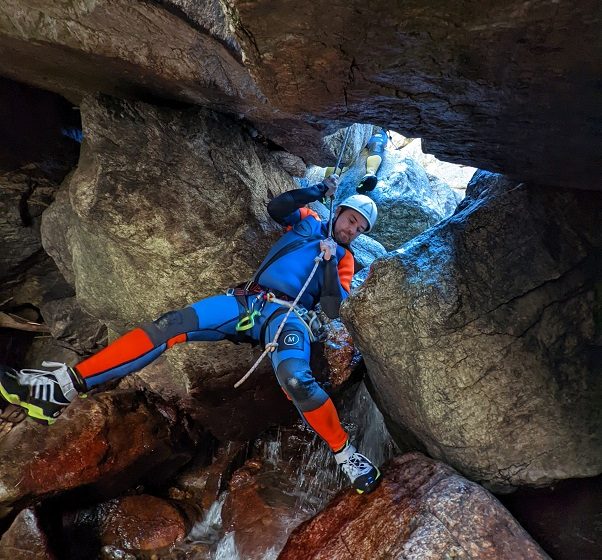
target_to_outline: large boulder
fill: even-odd
[[[150,398],[142,393],[122,391],[76,399],[53,425],[48,426],[28,420],[18,425],[0,441],[0,515],[4,516],[13,509],[65,492],[78,490],[82,497],[112,498],[137,483],[151,482],[157,485],[172,476],[179,468],[190,460],[203,433],[187,419],[184,413],[157,398]]]
[[[479,172],[469,187],[468,196],[453,216],[372,265],[365,284],[343,305],[343,317],[366,362],[375,398],[398,442],[422,446],[434,457],[445,460],[471,478],[501,490],[523,485],[546,485],[560,479],[593,476],[602,471],[602,415],[599,404],[602,397],[600,299],[602,232],[598,224],[602,203],[600,194],[549,188],[545,189],[514,183],[501,176]]]
[[[227,286],[249,278],[277,234],[276,224],[268,217],[266,207],[269,198],[294,186],[293,179],[277,165],[263,145],[256,143],[228,118],[200,110],[180,111],[99,97],[86,100],[82,106],[85,140],[80,164],[44,215],[42,230],[45,248],[57,263],[66,278],[75,285],[78,301],[85,311],[119,333],[145,320],[152,320],[168,310],[183,307],[203,297],[224,291]],[[186,367],[191,377],[202,372],[208,345],[189,345],[184,349],[171,353],[177,368]],[[239,353],[231,344],[222,343],[217,357],[239,376],[253,360],[252,352]]]
[[[85,138],[78,168],[69,178],[55,203],[44,213],[42,231],[44,245],[69,280],[73,278],[78,299],[86,310],[116,330],[219,292],[234,282],[248,279],[268,248],[277,226],[267,216],[266,206],[270,197],[295,186],[292,179],[271,159],[263,146],[255,143],[232,120],[207,111],[162,109],[142,103],[121,101],[104,96],[86,99],[81,108]]]
[[[600,116],[597,82],[600,71],[598,2],[586,0],[577,7],[548,0],[527,5],[517,0],[501,7],[493,0],[448,4],[432,3],[351,2],[336,4],[232,0],[228,2],[179,0],[139,3],[134,7],[126,0],[76,0],[58,3],[45,0],[6,0],[0,7],[0,74],[61,93],[78,104],[84,94],[96,91],[129,98],[175,100],[207,106],[247,118],[271,140],[310,163],[330,165],[330,157],[321,144],[322,136],[347,123],[372,123],[394,129],[409,137],[427,139],[427,150],[445,161],[468,164],[552,184],[597,188],[596,146],[600,144],[600,128],[592,125]],[[579,131],[567,141],[567,131]]]
[[[245,56],[232,29],[232,15],[223,3],[214,0],[199,3],[186,0],[170,0],[161,3],[141,4],[134,8],[125,0],[78,0],[67,4],[30,0],[23,2],[9,0],[0,6],[0,68],[2,75],[58,93],[78,105],[87,94],[97,92],[129,98],[164,100],[194,104],[248,118],[277,144],[306,158],[325,159],[330,152],[322,142],[325,125],[296,118],[275,110],[268,104],[244,63]]]
[[[351,560],[381,560],[393,558],[401,560],[439,560],[443,558],[455,558],[481,560],[543,560],[550,559],[494,497],[481,487],[463,478],[447,465],[433,461],[417,453],[410,453],[394,459],[383,469],[383,480],[379,488],[369,497],[359,496],[352,490],[344,491],[319,514],[295,530],[278,558],[282,560]]]

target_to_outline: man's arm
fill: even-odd
[[[307,204],[319,200],[327,190],[323,184],[318,184],[307,188],[288,191],[276,197],[269,202],[267,208],[270,217],[278,223],[282,225],[291,225],[290,216],[296,211]]]
[[[332,195],[336,191],[338,178],[336,175],[331,175],[322,182],[310,187],[288,191],[276,197],[269,202],[267,208],[269,215],[278,223],[286,226],[291,225],[296,221],[293,215],[295,212],[309,203],[322,199],[323,197]]]
[[[350,251],[346,250],[339,263],[337,262],[336,255],[336,244],[330,258],[325,262],[324,279],[320,300],[321,305],[323,312],[331,319],[335,319],[339,317],[339,310],[341,302],[349,296],[351,281],[354,270],[354,261],[353,256]]]

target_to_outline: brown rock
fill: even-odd
[[[323,352],[327,365],[327,378],[334,389],[339,388],[349,379],[356,368],[361,361],[361,355],[353,343],[352,337],[347,329],[340,320],[335,320],[328,323],[326,328],[327,338],[324,343]]]
[[[223,528],[228,537],[232,539],[240,558],[273,558],[284,545],[289,534],[298,524],[314,515],[323,508],[342,486],[336,464],[329,449],[305,424],[299,422],[293,427],[281,428],[257,440],[252,451],[253,457],[234,473],[229,484],[229,490],[222,509]]]
[[[266,500],[265,493],[269,491],[269,482],[261,476],[263,462],[258,459],[251,459],[233,475],[230,484],[230,490],[222,511],[225,532],[234,531],[237,550],[245,558],[257,558],[277,541],[282,532],[287,512],[276,504],[271,504]]]
[[[100,538],[102,545],[111,545],[121,549],[132,551],[145,551],[167,547],[183,539],[187,532],[186,521],[179,510],[167,501],[150,495],[139,495],[124,497],[114,501],[102,523]]]
[[[227,444],[220,446],[216,454],[215,460],[208,466],[201,456],[191,465],[186,467],[183,473],[179,475],[174,484],[174,488],[170,489],[173,497],[183,497],[190,499],[202,506],[204,510],[208,510],[218,497],[227,487],[234,470],[241,466],[247,456],[247,443],[229,442]]]
[[[38,518],[33,509],[24,509],[17,516],[10,527],[2,537],[0,541],[0,558],[4,560],[55,560],[56,557],[49,548],[47,538],[40,526]]]
[[[358,495],[352,490],[345,491],[321,513],[295,530],[281,554],[278,560],[374,560],[395,558],[401,560],[438,560],[445,558],[496,560],[544,559],[549,558],[493,496],[481,487],[463,478],[450,467],[432,460],[418,453],[410,453],[394,459],[383,470],[383,482],[372,495]]]
[[[579,6],[555,4],[552,0],[529,4],[516,0],[501,5],[494,0],[459,3],[394,3],[389,1],[328,3],[287,0],[275,4],[269,0],[235,0],[237,37],[257,83],[270,104],[288,114],[317,121],[340,118],[350,122],[369,122],[392,128],[410,137],[427,139],[426,150],[444,160],[471,165],[552,185],[573,185],[599,189],[595,147],[600,144],[600,131],[589,124],[601,114],[595,82],[600,74],[599,40],[600,10],[596,1],[579,2]],[[579,131],[569,142],[563,141],[567,130]]]
[[[186,423],[177,411],[160,402],[149,403],[140,392],[108,392],[84,399],[77,399],[51,427],[29,421],[17,425],[0,443],[0,504],[6,514],[15,503],[25,504],[69,490],[84,486],[98,496],[109,498],[118,494],[135,483],[149,479],[156,483],[169,476],[190,459],[195,444],[191,434],[186,431]]]

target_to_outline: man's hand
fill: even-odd
[[[320,241],[320,250],[324,252],[324,260],[329,261],[333,255],[336,255],[337,245],[333,239],[329,237],[329,238]]]
[[[322,184],[326,186],[328,190],[324,193],[324,197],[329,197],[334,196],[337,190],[338,186],[339,177],[335,174],[331,174],[330,176],[323,179]]]

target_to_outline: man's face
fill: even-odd
[[[337,243],[348,245],[358,237],[359,235],[367,230],[369,224],[365,217],[355,210],[350,208],[342,208],[338,207],[335,214],[336,218],[333,230],[333,237]]]

